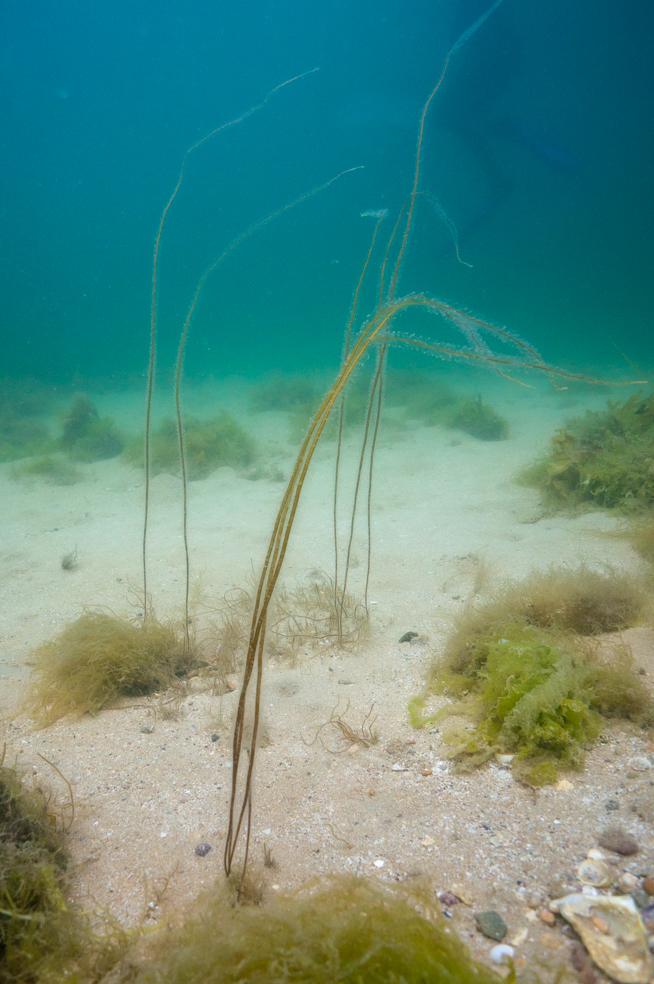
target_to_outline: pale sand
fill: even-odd
[[[523,955],[566,952],[566,937],[536,920],[526,901],[556,879],[574,878],[577,866],[605,826],[618,823],[637,838],[642,852],[620,866],[635,873],[654,871],[652,827],[629,808],[652,785],[647,773],[627,779],[629,759],[653,751],[646,735],[629,725],[606,726],[606,739],[589,753],[584,771],[569,774],[570,789],[548,788],[535,795],[494,763],[467,778],[452,775],[437,730],[414,731],[408,723],[407,703],[424,685],[426,670],[439,651],[453,615],[472,597],[482,564],[491,584],[557,563],[610,563],[632,572],[643,567],[625,541],[601,537],[616,521],[600,513],[544,519],[536,492],[513,485],[510,477],[539,451],[565,417],[606,400],[606,391],[560,395],[543,387],[527,391],[500,380],[489,398],[512,421],[511,439],[489,444],[437,428],[386,426],[380,434],[375,473],[370,638],[342,653],[327,644],[304,648],[294,664],[272,659],[265,672],[265,728],[269,741],[258,753],[253,826],[253,857],[261,861],[265,841],[278,866],[266,872],[270,894],[326,872],[357,872],[398,881],[421,871],[436,889],[458,892],[470,905],[456,905],[454,923],[477,953],[486,956],[493,944],[474,931],[473,912],[493,907],[502,914]],[[162,908],[152,909],[152,918],[188,902],[221,872],[230,777],[230,724],[237,697],[194,692],[183,701],[179,720],[155,719],[156,700],[39,730],[14,710],[28,678],[30,651],[75,618],[83,605],[105,605],[117,612],[129,612],[128,583],[139,584],[143,487],[140,472],[114,460],[83,468],[84,481],[68,488],[12,481],[8,465],[0,470],[2,525],[0,592],[2,611],[1,692],[8,756],[65,795],[64,786],[37,754],[48,757],[72,783],[77,808],[72,837],[75,899],[108,905],[119,919],[133,924],[174,869]],[[214,598],[258,573],[284,486],[267,478],[253,482],[226,467],[189,487],[191,557],[194,571]],[[334,444],[319,448],[294,529],[283,575],[288,584],[317,568],[332,571],[331,498]],[[179,612],[183,583],[179,480],[164,474],[154,479],[150,549],[150,587],[161,615]],[[347,720],[357,727],[373,704],[380,741],[372,747],[336,753],[333,734],[308,745],[334,708],[349,705]],[[283,414],[262,414],[243,420],[265,448],[265,458],[289,476],[293,458]],[[643,627],[623,633],[649,680],[654,679],[654,632]],[[351,589],[360,592],[365,574],[365,523],[358,525]],[[97,398],[101,413],[130,414],[140,409],[141,397]],[[217,393],[221,404],[246,408],[243,385],[236,381]],[[192,410],[206,410],[216,396],[210,387],[190,395]],[[74,572],[61,571],[60,558],[76,546],[80,564]],[[410,629],[428,640],[400,646],[398,639]],[[199,841],[214,847],[205,859],[193,854]],[[153,734],[141,733],[143,722],[154,723]],[[605,809],[610,798],[621,804],[616,812]]]

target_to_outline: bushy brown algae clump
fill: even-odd
[[[52,640],[46,641],[36,649],[32,685],[27,709],[45,726],[67,715],[92,714],[115,703],[120,697],[140,695],[169,687],[174,680],[187,672],[194,664],[193,650],[188,651],[181,627],[171,622],[161,623],[151,616],[144,621],[131,622],[107,613],[87,611]]]
[[[598,574],[582,566],[577,571],[553,569],[508,586],[480,609],[469,609],[459,617],[442,661],[434,667],[428,690],[465,698],[433,716],[424,716],[425,697],[413,699],[409,709],[413,724],[419,727],[452,715],[467,718],[470,724],[445,728],[444,739],[459,770],[467,771],[499,753],[514,755],[513,770],[536,786],[557,780],[556,765],[580,766],[585,748],[598,738],[603,717],[617,716],[645,726],[654,721],[654,702],[634,666],[629,648],[617,646],[609,659],[587,637],[636,625],[648,605],[648,594],[636,579],[610,571]]]
[[[497,984],[499,978],[492,971],[474,961],[447,921],[441,916],[424,889],[382,885],[361,879],[333,876],[262,907],[247,906],[230,907],[223,893],[209,900],[202,915],[190,919],[182,928],[154,941],[151,958],[134,977],[135,984],[235,984],[246,981],[250,984],[322,984],[336,980],[341,984],[388,984],[395,981],[407,984],[424,984],[427,980],[444,984]]]

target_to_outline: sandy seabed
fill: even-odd
[[[573,891],[578,865],[606,826],[619,824],[637,839],[641,851],[631,859],[614,859],[634,874],[654,872],[654,828],[631,808],[654,785],[646,773],[633,773],[628,762],[654,751],[647,734],[627,724],[611,724],[587,758],[583,771],[567,774],[565,783],[536,792],[514,781],[510,772],[493,763],[469,776],[453,775],[437,728],[415,731],[408,722],[407,704],[423,688],[428,668],[441,651],[454,615],[475,596],[482,570],[487,586],[556,564],[612,565],[637,572],[643,566],[625,541],[606,537],[616,520],[596,511],[576,518],[544,515],[537,492],[513,484],[515,472],[534,458],[565,418],[604,403],[606,392],[556,393],[543,387],[527,391],[501,382],[490,401],[511,420],[511,437],[491,444],[439,428],[389,420],[380,432],[375,471],[370,636],[344,651],[325,643],[303,648],[294,663],[272,658],[265,670],[264,732],[255,781],[252,847],[254,859],[262,862],[265,843],[277,865],[265,871],[270,895],[328,872],[353,872],[398,881],[421,872],[436,891],[454,891],[463,901],[452,909],[453,922],[476,954],[486,959],[493,943],[475,932],[474,912],[499,910],[522,954],[567,958],[570,940],[542,923],[532,908],[554,882]],[[221,873],[230,785],[230,728],[238,694],[214,696],[195,680],[175,719],[162,721],[155,698],[40,730],[17,709],[28,682],[31,651],[77,616],[83,606],[107,606],[117,613],[130,613],[130,585],[139,585],[143,502],[143,473],[116,459],[82,467],[83,481],[66,488],[12,479],[10,464],[0,469],[2,511],[0,696],[8,758],[67,795],[59,779],[38,754],[52,761],[72,783],[77,811],[71,833],[76,901],[106,905],[125,924],[137,922],[148,905],[151,920],[188,903]],[[252,481],[229,467],[189,485],[191,564],[209,597],[219,597],[258,573],[285,485],[268,477]],[[332,570],[333,442],[319,448],[303,496],[283,572],[285,584],[306,583],[313,570]],[[150,586],[159,615],[179,613],[184,587],[180,481],[168,474],[154,478],[149,546]],[[258,440],[265,463],[289,477],[294,457],[284,414],[248,415],[242,382],[233,379],[218,395],[217,403],[232,408]],[[338,746],[327,730],[311,742],[335,707],[356,728],[372,708],[380,740],[370,748]],[[654,631],[644,626],[621,634],[650,680],[654,679]],[[141,399],[119,394],[96,398],[100,412],[129,420]],[[366,538],[363,518],[355,535],[351,590],[361,593],[365,576]],[[62,571],[61,556],[77,548],[78,567]],[[213,399],[207,390],[193,396],[198,410]],[[213,846],[205,858],[193,853],[199,842]],[[419,634],[411,645],[397,641],[408,630]],[[348,460],[354,461],[356,441],[347,437]],[[159,890],[172,872],[163,902],[158,904]]]

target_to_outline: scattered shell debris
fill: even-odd
[[[646,931],[634,901],[630,896],[601,896],[591,897],[578,892],[550,902],[550,910],[563,916],[573,927],[581,938],[594,962],[609,976],[620,984],[648,984],[654,971],[654,967],[648,946]]]

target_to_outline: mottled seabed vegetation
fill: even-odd
[[[385,984],[392,981],[421,984],[427,980],[447,984],[496,984],[501,978],[474,960],[439,911],[422,883],[392,886],[358,878],[333,876],[308,885],[292,895],[273,900],[264,907],[231,905],[223,886],[202,902],[200,915],[194,915],[178,929],[154,940],[151,950],[134,977],[135,984],[236,984],[247,980],[249,984],[280,984],[291,981],[308,984],[338,981],[342,984]]]
[[[246,467],[254,462],[257,454],[254,442],[241,426],[225,411],[214,418],[203,420],[188,418],[184,425],[184,456],[187,478],[193,480],[205,478],[213,471],[221,466]],[[152,475],[163,473],[179,475],[181,471],[178,425],[175,420],[166,419],[150,435],[150,470]],[[144,459],[143,439],[137,438],[128,443],[123,456],[131,463],[142,467]]]
[[[511,755],[514,774],[536,786],[557,781],[557,767],[581,767],[585,749],[600,736],[603,717],[623,718],[646,728],[654,723],[654,702],[635,666],[630,649],[619,643],[605,649],[597,637],[639,624],[651,615],[649,585],[635,577],[610,570],[595,571],[585,566],[574,569],[552,568],[505,587],[479,608],[470,607],[458,618],[442,659],[432,667],[427,692],[409,704],[412,722],[417,728],[446,721],[443,737],[457,771],[469,771],[497,755]],[[424,714],[428,694],[446,694],[459,700],[431,715]]]
[[[621,403],[609,401],[603,411],[587,411],[585,415],[571,420],[551,438],[549,452],[519,474],[518,483],[539,488],[545,504],[551,511],[588,509],[588,506],[612,510],[625,514],[637,514],[652,510],[654,502],[654,394],[645,396],[640,391]]]
[[[509,432],[508,421],[478,394],[473,398],[459,395],[440,379],[439,374],[414,371],[389,370],[386,374],[386,404],[397,411],[392,420],[397,426],[402,419],[419,420],[429,426],[438,426],[463,432],[483,441],[505,440]],[[303,437],[310,421],[320,404],[324,389],[317,384],[303,377],[278,375],[254,388],[250,398],[250,406],[257,412],[269,410],[288,412],[290,419],[290,438],[295,441]],[[370,392],[373,378],[369,372],[362,371],[356,374],[348,389],[345,401],[345,426],[359,426],[365,419],[370,402]],[[337,434],[336,417],[327,426],[325,436],[334,440]]]
[[[63,433],[59,442],[61,449],[69,455],[73,460],[86,463],[113,458],[119,455],[124,447],[124,440],[115,427],[113,420],[107,417],[100,418],[95,406],[88,396],[80,394],[75,397],[63,422]]]
[[[15,769],[0,763],[0,980],[9,984],[56,984],[64,980],[83,982],[99,981],[116,963],[127,946],[129,936],[119,925],[96,913],[92,925],[91,914],[82,913],[68,902],[70,886],[68,853],[65,821],[52,795],[39,786],[31,784]]]

